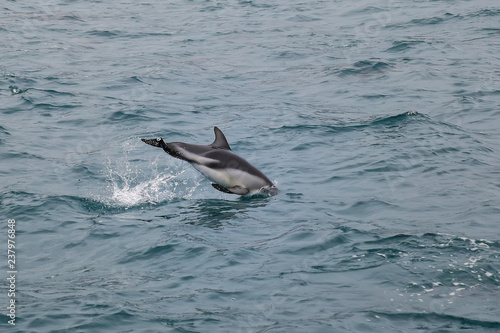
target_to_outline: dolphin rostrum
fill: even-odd
[[[266,193],[270,195],[274,195],[278,194],[278,190],[272,182],[260,171],[244,159],[233,153],[223,133],[218,127],[214,127],[215,139],[213,143],[209,145],[200,145],[177,142],[165,143],[162,138],[148,139],[140,139],[144,142],[153,146],[162,148],[165,152],[174,157],[188,162],[196,169],[211,181],[213,181],[212,186],[219,191],[241,195],[261,193]]]

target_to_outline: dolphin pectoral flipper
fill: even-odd
[[[248,194],[249,192],[249,190],[248,189],[237,185],[238,186],[229,187],[227,188],[215,183],[212,183],[212,186],[216,189],[222,192],[227,193],[242,195]]]
[[[231,192],[226,188],[216,183],[212,183],[211,185],[216,189],[224,193],[233,193]]]

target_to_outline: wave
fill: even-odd
[[[395,115],[373,117],[367,120],[354,120],[350,122],[339,122],[335,124],[299,125],[283,125],[276,130],[279,132],[281,131],[286,132],[291,131],[300,133],[301,132],[309,132],[318,130],[319,131],[330,133],[334,133],[357,130],[373,127],[385,126],[389,127],[403,125],[413,123],[434,122],[428,115],[414,111],[408,111],[403,113]]]
[[[343,68],[337,71],[337,72],[340,77],[353,76],[370,76],[384,74],[394,66],[390,63],[379,60],[373,59],[368,60],[364,60],[355,62],[352,66]]]
[[[76,95],[70,92],[51,89],[25,88],[20,88],[16,86],[11,86],[11,90],[13,95],[19,94],[26,105],[24,108],[29,107],[36,109],[41,109],[45,110],[50,109],[71,109],[81,107],[80,102],[75,99]],[[57,103],[53,101],[58,101]]]
[[[364,231],[344,226],[320,237],[308,229],[293,229],[278,238],[284,238],[279,242],[287,245],[280,252],[295,256],[305,258],[296,269],[306,273],[314,273],[319,269],[323,272],[344,272],[366,270],[381,266],[390,266],[393,272],[403,271],[412,275],[414,279],[411,283],[407,280],[394,280],[393,284],[401,286],[399,290],[409,297],[415,297],[422,292],[429,296],[445,294],[453,295],[470,290],[479,290],[500,287],[500,271],[493,264],[500,253],[500,241],[471,238],[439,233],[412,234],[378,235],[370,231]]]
[[[422,330],[422,323],[425,323],[425,326],[436,325],[447,327],[446,331],[450,330],[450,325],[456,325],[455,330],[460,330],[473,329],[478,327],[485,328],[500,328],[500,321],[493,321],[471,318],[463,316],[432,312],[428,313],[410,312],[402,312],[396,313],[375,311],[367,312],[376,317],[383,317],[395,322],[405,322],[409,325],[415,324]]]
[[[500,16],[500,9],[480,9],[482,10],[473,11],[463,16],[466,17],[473,17],[471,18],[480,17],[485,17],[496,16]]]
[[[122,31],[116,30],[113,31],[109,30],[89,30],[91,31],[87,31],[86,33],[92,36],[105,37],[115,37],[120,36],[124,34]]]
[[[403,40],[401,41],[395,41],[390,48],[386,49],[385,52],[390,52],[390,53],[407,51],[408,50],[415,47],[416,46],[421,44],[425,44],[428,42],[421,40]]]
[[[456,13],[456,14],[448,12],[444,13],[443,15],[430,17],[413,19],[407,22],[387,25],[387,27],[392,28],[402,28],[406,29],[411,26],[416,26],[437,25],[449,22],[450,21],[459,21],[466,20],[470,18],[475,19],[479,17],[492,17],[500,15],[500,9],[482,9],[464,13]]]
[[[139,114],[141,112],[134,111],[136,112],[116,111],[107,116],[107,120],[112,123],[115,122],[122,122],[131,121],[135,122],[142,121],[153,121],[155,120],[151,117],[146,116]]]
[[[415,123],[432,122],[431,118],[425,114],[414,111],[409,111],[403,113],[391,116],[386,116],[378,117],[370,121],[370,122],[367,126],[379,125],[388,126],[394,126],[406,124],[411,123]]]
[[[7,129],[1,126],[0,127],[0,145],[3,145],[3,141],[2,137],[5,136],[9,136],[11,135]],[[6,157],[1,157],[4,158]]]

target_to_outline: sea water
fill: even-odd
[[[500,157],[500,7],[493,1],[120,1],[43,1],[5,1],[0,10],[0,206],[2,257],[0,292],[1,332],[458,332],[498,332],[500,328]],[[163,137],[165,141],[211,144],[214,126],[221,127],[234,151],[264,172],[280,189],[279,196],[248,198],[218,192],[191,166],[141,142],[140,138]],[[9,224],[15,232],[15,296],[9,296],[7,252]],[[15,322],[9,316],[9,301],[15,301]]]

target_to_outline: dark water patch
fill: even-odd
[[[418,26],[420,27],[428,25],[437,25],[449,22],[455,20],[459,21],[471,19],[476,19],[482,17],[494,17],[500,15],[500,9],[482,9],[470,11],[466,13],[453,14],[448,12],[440,16],[429,17],[423,18],[414,19],[406,23],[398,24],[389,24],[388,27],[408,28],[410,26]]]
[[[182,217],[182,221],[187,224],[206,227],[216,230],[221,229],[226,225],[227,221],[243,218],[250,209],[264,207],[268,204],[270,199],[267,195],[266,197],[240,197],[233,201],[214,199],[204,199],[191,202],[191,211],[194,214]]]
[[[20,88],[16,85],[10,85],[9,88],[12,95],[25,94],[23,93],[29,92],[29,95],[25,98],[32,100],[46,98],[54,99],[67,98],[72,98],[72,99],[76,98],[76,95],[70,92],[64,91],[60,91],[52,89],[42,89],[30,87],[31,88]]]
[[[238,3],[240,5],[245,7],[262,8],[266,8],[266,9],[270,8],[274,8],[275,6],[274,4],[270,4],[266,2],[262,2],[250,0],[239,0]]]
[[[171,203],[175,202],[175,200],[166,200],[163,202],[157,202],[153,203],[149,202],[140,202],[134,205],[125,205],[115,202],[110,198],[101,198],[101,195],[96,195],[95,198],[88,197],[83,197],[78,199],[82,206],[87,212],[94,213],[102,215],[114,215],[127,212],[139,211],[145,209],[149,209]]]
[[[103,214],[107,213],[114,214],[126,211],[126,207],[118,207],[95,199],[89,198],[80,198],[82,206],[86,211],[91,212],[99,213]]]
[[[317,141],[315,142],[301,143],[295,146],[290,150],[295,151],[299,151],[308,150],[312,149],[316,147],[326,146],[330,147],[329,143],[322,141]]]
[[[458,237],[453,235],[429,232],[421,235],[398,234],[393,236],[383,237],[373,240],[366,241],[365,244],[377,244],[383,246],[390,244],[400,244],[406,247],[417,248],[421,248],[425,247],[432,248],[449,248],[456,249],[457,246],[466,250],[470,250],[475,251],[481,248],[485,249],[494,248],[500,249],[500,242],[482,239],[476,240],[463,237]],[[479,248],[477,244],[481,244]]]
[[[391,97],[390,95],[382,94],[371,94],[369,95],[363,95],[362,97],[369,100],[374,100],[390,98]]]
[[[108,232],[100,230],[93,228],[86,239],[91,240],[106,241],[110,241],[114,238],[118,238],[122,236],[122,233],[118,232]],[[79,244],[83,242],[86,242],[84,241],[80,241]]]
[[[435,25],[440,24],[452,18],[458,17],[450,13],[447,13],[443,15],[445,16],[439,17],[432,17],[428,18],[414,19],[409,22],[410,25],[424,26],[427,25]]]
[[[336,211],[336,213],[343,215],[361,217],[368,217],[380,213],[380,211],[388,210],[395,211],[401,208],[396,205],[379,199],[374,198],[370,200],[363,200],[357,201],[351,204],[348,208]]]
[[[11,204],[17,201],[20,205],[24,202],[29,202],[34,201],[38,202],[44,200],[47,196],[43,194],[34,193],[30,192],[14,190],[12,191],[6,191],[2,193],[1,194],[0,200],[6,200],[3,205]]]
[[[116,30],[89,30],[91,31],[87,31],[86,34],[93,36],[101,37],[112,38],[123,35],[124,34],[122,31]]]
[[[460,90],[453,93],[457,97],[462,97],[462,99],[461,103],[466,104],[472,104],[474,105],[477,101],[481,101],[482,96],[483,97],[492,96],[499,96],[500,94],[500,89],[496,89],[493,87],[487,87],[491,89],[492,90],[482,90],[473,92],[469,92],[464,90]]]
[[[407,41],[395,41],[390,48],[386,49],[385,52],[391,52],[389,53],[398,52],[403,52],[413,48],[418,45],[427,43],[424,41],[414,40],[411,40]]]
[[[289,192],[285,194],[289,199],[294,200],[298,200],[302,198],[304,194],[303,193]]]
[[[407,29],[413,26],[417,27],[432,26],[439,25],[447,22],[453,20],[458,20],[462,19],[462,16],[458,14],[446,13],[440,16],[436,16],[420,18],[413,19],[408,22],[391,24],[387,24],[387,28],[394,28]]]
[[[311,22],[320,21],[321,19],[322,18],[313,17],[306,15],[302,15],[298,14],[300,15],[296,15],[287,19],[287,21],[296,22]]]
[[[473,11],[463,16],[466,17],[474,18],[479,17],[489,17],[500,16],[500,9],[496,8],[494,9],[482,9],[475,11]]]
[[[350,67],[345,67],[339,70],[338,71],[338,75],[341,77],[359,76],[364,77],[375,76],[379,76],[384,74],[390,70],[393,66],[392,64],[379,60],[373,59],[371,60],[365,60],[359,61],[355,63]]]
[[[398,234],[396,235],[382,238],[378,237],[377,238],[379,239],[373,240],[369,240],[363,243],[368,244],[376,244],[381,245],[399,243],[403,242],[408,240],[408,239],[413,237],[412,235],[402,234]]]
[[[141,114],[143,112],[137,111],[115,111],[107,117],[107,120],[113,122],[119,121],[122,122],[126,122],[133,121],[131,122],[140,121],[145,121],[152,120],[152,118]]]
[[[169,37],[174,35],[174,33],[168,32],[159,32],[149,31],[151,32],[133,33],[126,33],[122,32],[119,36],[120,39],[133,39],[142,40],[145,38],[154,38]]]
[[[71,224],[77,219],[88,216],[84,214],[74,213],[81,211],[81,203],[82,199],[78,197],[66,195],[49,195],[15,191],[11,191],[0,195],[0,202],[4,204],[10,204],[14,206],[8,214],[25,222],[36,221],[36,224],[31,228],[23,230],[19,230],[20,233],[24,232],[31,233],[44,232],[47,230],[57,230],[58,227],[71,228]],[[62,218],[55,212],[58,210],[73,212],[71,214]],[[53,219],[57,219],[57,223],[53,224]],[[49,226],[46,222],[50,222]],[[13,201],[15,205],[11,204]]]
[[[129,330],[124,327],[130,327],[134,326],[134,313],[129,310],[119,309],[114,309],[116,312],[108,314],[97,314],[89,315],[90,318],[86,320],[82,320],[82,318],[77,318],[81,316],[77,316],[73,322],[89,321],[87,323],[77,324],[69,328],[70,330],[79,331],[86,331],[107,330],[111,327],[118,325],[124,325],[123,329],[125,332]],[[59,330],[56,330],[52,332],[59,332]],[[60,330],[60,332],[64,332],[66,330]]]
[[[287,51],[283,51],[279,52],[278,57],[280,58],[292,60],[300,59],[305,57],[307,56],[303,53],[290,50],[285,50]]]
[[[384,117],[378,117],[372,120],[367,126],[380,126],[395,127],[409,124],[410,123],[414,123],[431,122],[431,118],[424,114],[418,112],[412,111],[408,111],[410,112],[405,112],[397,115]]]
[[[0,125],[0,134],[5,135],[10,135],[8,136],[12,135],[7,131],[8,130]]]
[[[156,258],[160,259],[163,256],[170,253],[175,251],[179,246],[179,244],[165,244],[163,245],[156,245],[144,251],[131,251],[126,254],[126,257],[118,261],[119,264],[123,264],[138,261],[142,262],[143,261],[148,260],[152,258]]]
[[[136,38],[145,37],[166,37],[173,36],[176,34],[169,32],[162,32],[154,31],[151,31],[140,34],[135,34]]]
[[[55,207],[64,206],[70,211],[79,211],[81,207],[85,204],[86,199],[82,197],[71,195],[60,195],[54,196],[48,196],[45,201],[48,207],[54,206]]]
[[[74,105],[68,104],[63,104],[43,103],[37,103],[32,100],[28,99],[26,100],[31,104],[32,104],[35,109],[46,110],[68,110],[78,108],[79,108],[83,105],[79,104]],[[53,116],[53,114],[49,112],[45,112],[47,113],[40,113],[42,116],[51,117]]]
[[[409,170],[420,169],[424,166],[421,162],[418,162],[414,160],[409,164],[407,159],[402,158],[402,156],[398,156],[396,157],[390,157],[389,159],[385,158],[381,160],[364,165],[362,172],[365,173],[381,173],[396,172],[394,171],[400,172],[404,171],[408,172]],[[429,169],[421,172],[428,172],[434,170],[430,167]]]
[[[394,323],[399,329],[414,329],[438,332],[454,332],[464,330],[470,330],[487,328],[496,329],[500,328],[500,322],[498,321],[481,320],[467,317],[440,313],[392,313],[375,311],[370,313],[377,316],[385,318]]]
[[[382,12],[386,12],[388,10],[385,8],[383,8],[375,6],[367,6],[362,8],[348,11],[345,15],[350,16],[357,16],[361,15],[374,14]]]
[[[35,110],[39,110],[72,109],[77,108],[83,106],[73,93],[54,90],[47,90],[32,88],[26,90],[22,95],[22,99],[32,106]],[[47,112],[45,115],[50,116]]]
[[[60,19],[63,20],[75,21],[84,22],[85,20],[81,17],[75,14],[69,13],[68,14],[64,14],[60,16]]]
[[[24,86],[31,87],[35,86],[39,83],[38,82],[37,78],[32,76],[28,74],[21,74],[8,72],[4,72],[3,75],[10,85],[15,87],[18,86]]]
[[[135,82],[146,83],[144,79],[142,77],[138,76],[133,76],[129,78],[125,81],[130,81],[131,83]]]
[[[57,83],[57,85],[64,86],[78,86],[79,82],[75,80],[75,81],[69,80],[72,79],[76,76],[76,73],[63,73],[65,74],[54,76],[48,76],[44,78],[44,79],[48,81],[52,81]]]
[[[343,121],[339,121],[335,124],[299,125],[284,125],[275,130],[278,136],[281,132],[308,133],[321,132],[327,134],[331,134],[347,132],[365,129],[371,127],[375,128],[380,126],[387,127],[397,127],[407,125],[413,123],[431,123],[432,119],[428,115],[413,111],[410,111],[392,116],[380,116],[369,119],[358,120],[354,120],[347,122]]]
[[[473,288],[486,288],[486,286],[496,287],[500,286],[500,269],[490,264],[500,258],[499,243],[482,239],[473,239],[443,234],[427,233],[421,236],[399,235],[353,244],[358,257],[365,257],[374,253],[378,254],[405,269],[409,269],[415,274],[421,274],[421,281],[406,286],[405,292],[422,291],[427,288],[427,293],[432,294],[442,292],[448,293],[455,290],[461,291]]]
[[[69,97],[73,98],[76,97],[73,93],[69,92],[53,90],[54,89],[32,89],[38,91],[45,95],[47,95],[52,98],[65,97]]]
[[[0,153],[0,157],[3,159],[22,160],[44,160],[46,159],[42,156],[41,156],[27,152],[8,152],[4,153]],[[24,170],[23,164],[19,164],[12,169],[16,170]],[[5,132],[6,135],[10,134],[7,132]]]
[[[479,30],[489,33],[487,34],[489,35],[495,35],[500,34],[500,28],[483,28]]]
[[[209,13],[218,11],[223,10],[226,6],[223,5],[223,3],[217,3],[214,5],[208,5],[200,9],[200,12],[209,12]]]

